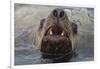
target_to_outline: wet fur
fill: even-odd
[[[67,31],[69,35],[69,39],[71,40],[72,46],[72,50],[76,49],[78,45],[79,40],[78,29],[77,24],[76,23],[72,23],[68,18],[67,14],[66,13],[65,17],[59,20],[59,24]],[[56,24],[57,20],[56,21],[52,14],[52,11],[49,16],[48,14],[48,17],[43,19],[40,21],[40,25],[35,33],[34,38],[35,38],[34,41],[34,45],[39,48],[41,48],[41,46],[42,40],[44,36],[46,31],[48,28],[49,27],[55,22]],[[58,10],[60,11],[59,8]]]

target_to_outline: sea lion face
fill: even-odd
[[[72,33],[71,24],[69,22],[67,15],[64,11],[64,10],[57,8],[53,10],[49,15],[43,22],[43,23],[40,24],[44,26],[42,27],[41,25],[40,29],[42,33],[43,31],[43,36],[41,40],[40,47],[41,47],[40,49],[43,54],[51,56],[58,56],[56,57],[61,56],[67,54],[69,54],[72,50],[72,40],[71,42]]]

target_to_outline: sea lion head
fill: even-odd
[[[72,28],[71,23],[70,23],[67,15],[63,9],[57,8],[53,10],[45,19],[41,20],[38,32],[39,32],[40,38],[38,35],[40,42],[38,42],[40,47],[40,51],[41,51],[43,55],[45,55],[46,58],[50,58],[59,57],[66,55],[71,54],[71,53],[73,49],[73,44],[72,37],[73,35],[72,30],[73,32]]]

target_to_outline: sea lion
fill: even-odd
[[[67,15],[64,10],[59,8],[55,8],[47,17],[47,18],[42,19],[40,22],[40,26],[39,26],[37,31],[36,31],[34,44],[37,46],[39,46],[41,53],[42,51],[42,56],[43,58],[56,59],[61,59],[63,57],[67,56],[68,61],[70,57],[71,58],[73,50],[74,50],[77,44],[78,38],[77,40],[78,36],[77,24],[70,22]]]

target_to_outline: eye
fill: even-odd
[[[41,19],[43,20],[40,20],[40,24],[39,29],[40,31],[43,27],[45,19]]]

